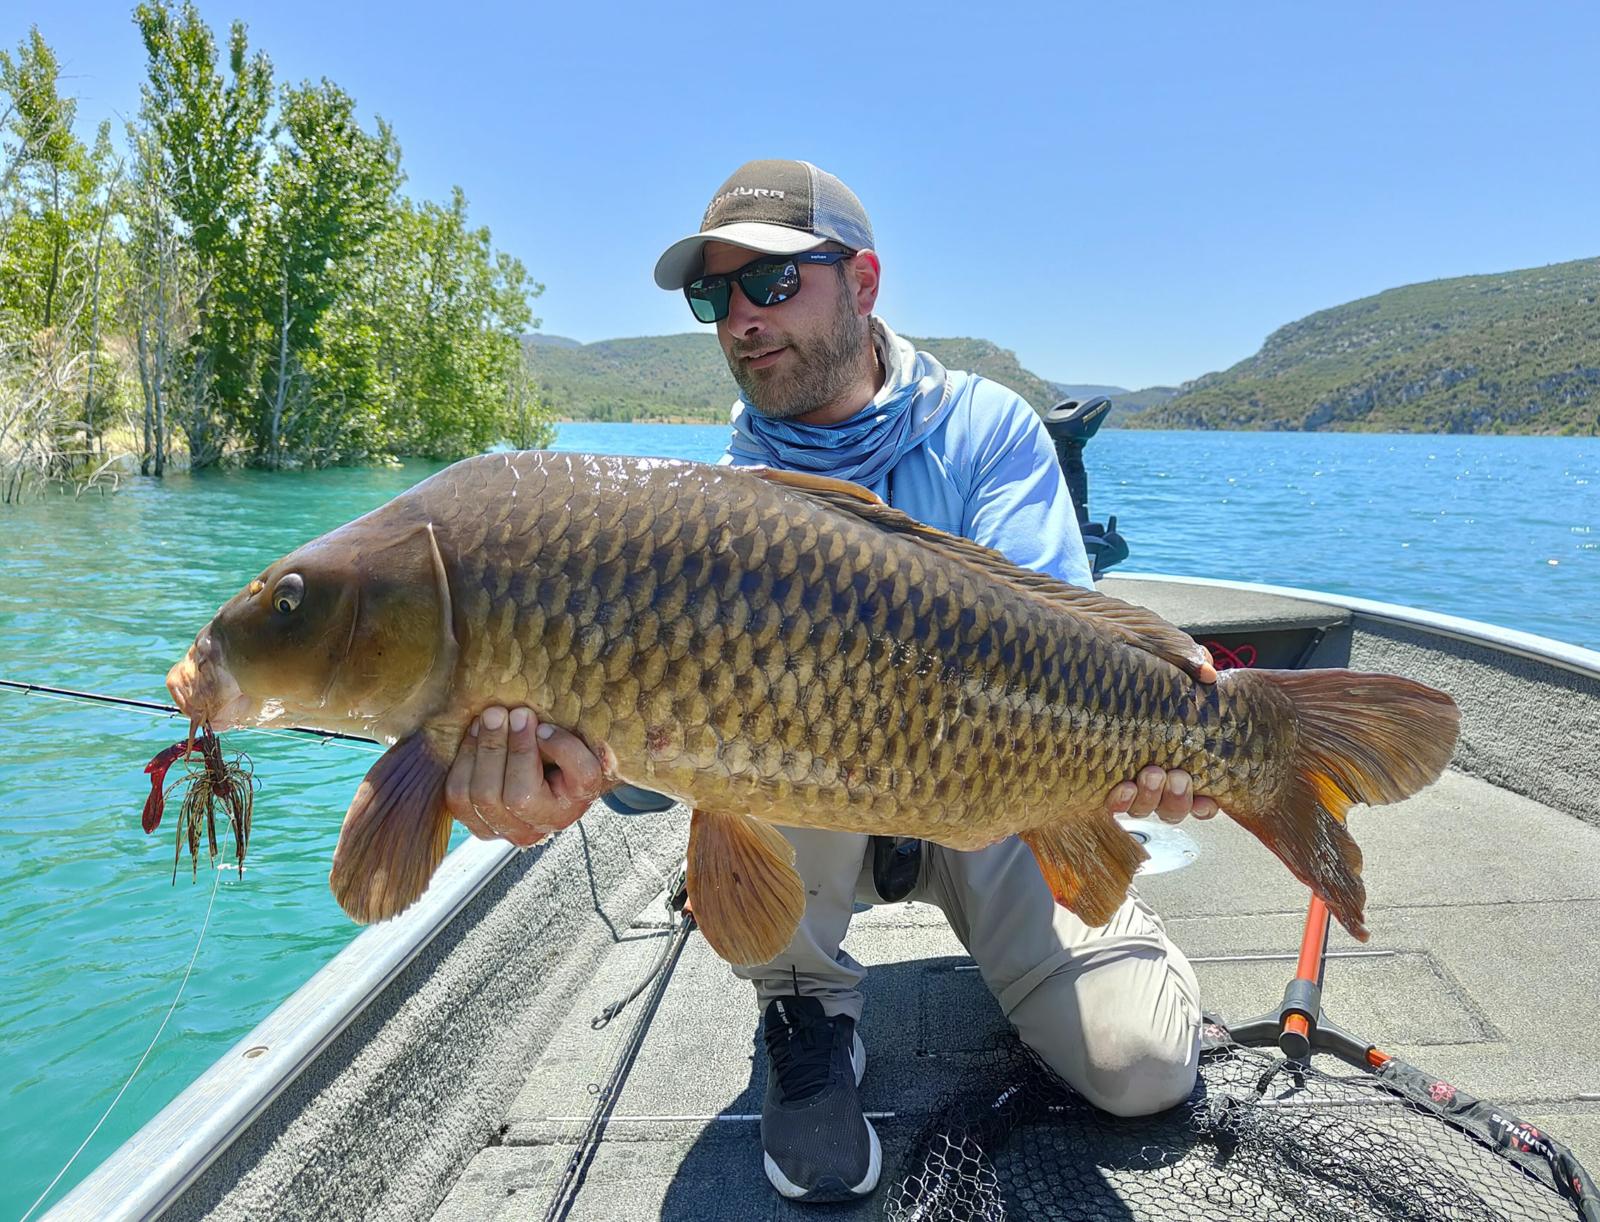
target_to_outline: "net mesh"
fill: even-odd
[[[1007,1036],[968,1069],[913,1143],[904,1176],[887,1191],[885,1216],[893,1222],[970,1222],[1006,1219],[1138,1220],[1229,1219],[1348,1222],[1382,1219],[1518,1222],[1585,1217],[1539,1168],[1514,1163],[1374,1077],[1323,1056],[1304,1069],[1276,1055],[1221,1041],[1209,1042],[1188,1105],[1150,1118],[1120,1119],[1096,1110],[1041,1064],[1014,1036]]]

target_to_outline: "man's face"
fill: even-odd
[[[759,307],[751,303],[737,284],[732,286],[728,316],[716,324],[718,337],[734,379],[747,400],[764,415],[782,419],[805,415],[837,400],[859,374],[861,355],[869,340],[865,314],[859,309],[854,279],[844,265],[800,265],[801,291],[778,305]],[[704,275],[731,273],[759,256],[757,251],[711,241],[704,247]]]

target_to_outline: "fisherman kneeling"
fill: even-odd
[[[670,246],[655,267],[658,286],[684,292],[697,320],[714,325],[740,393],[725,462],[801,471],[862,484],[914,518],[1000,551],[1015,563],[1086,588],[1093,583],[1070,498],[1044,426],[1022,398],[995,382],[943,367],[872,315],[882,274],[869,222],[856,196],[836,178],[803,161],[752,161],[716,191],[698,232]],[[859,1034],[864,969],[841,948],[855,903],[913,899],[939,905],[1021,1038],[1091,1103],[1117,1115],[1145,1115],[1184,1101],[1195,1083],[1201,1014],[1195,974],[1152,910],[1132,892],[1108,924],[1091,928],[1055,901],[1029,849],[1013,836],[973,853],[839,832],[784,828],[809,899],[791,945],[768,964],[734,970],[756,986],[770,1064],[761,1131],[767,1177],[784,1197],[809,1201],[846,1199],[873,1191],[881,1168],[881,1148],[856,1094],[866,1060]],[[455,761],[445,789],[450,809],[475,835],[528,845],[577,820],[603,785],[601,764],[581,740],[521,709],[484,712]],[[1215,802],[1193,793],[1186,773],[1150,767],[1110,791],[1106,808],[1173,821],[1216,814]],[[624,786],[604,798],[624,814],[665,809],[671,800]]]

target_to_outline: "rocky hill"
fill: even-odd
[[[1600,432],[1600,259],[1586,259],[1539,268],[1434,281],[1397,288],[1307,316],[1271,334],[1257,354],[1225,370],[1182,385],[1174,396],[1122,421],[1131,425],[1172,428],[1555,433],[1593,435]]]

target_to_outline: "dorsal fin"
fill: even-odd
[[[847,502],[888,507],[885,502],[867,488],[849,481],[807,473],[781,470],[763,466],[737,468],[766,480],[806,492],[831,503],[835,497],[843,497]]]
[[[884,531],[904,535],[928,550],[943,555],[1027,595],[1041,599],[1068,612],[1096,620],[1130,643],[1162,658],[1197,679],[1206,663],[1204,651],[1190,636],[1149,610],[1093,591],[1075,587],[1044,574],[1015,565],[1000,552],[959,536],[954,536],[924,524],[891,507],[868,490],[848,481],[754,466],[742,470],[869,523]]]

